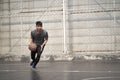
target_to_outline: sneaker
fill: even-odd
[[[32,61],[30,64],[30,66],[32,66],[34,62]]]
[[[36,68],[35,63],[32,64],[32,65],[33,70],[34,69]]]

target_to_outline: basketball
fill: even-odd
[[[37,47],[35,43],[32,43],[28,46],[29,50],[34,51],[35,51]]]

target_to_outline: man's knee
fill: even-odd
[[[32,57],[30,58],[34,60],[36,58],[34,56],[30,56]]]
[[[41,54],[38,54],[36,58],[36,61],[40,61],[39,60],[41,56]]]

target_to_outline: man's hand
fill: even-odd
[[[44,46],[45,45],[41,45],[41,52],[42,50]]]
[[[29,46],[34,42],[31,42],[27,45]]]

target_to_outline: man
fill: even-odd
[[[37,21],[36,24],[36,29],[32,31],[31,32],[30,44],[29,45],[32,43],[34,43],[38,46],[37,47],[35,51],[31,51],[31,56],[32,62],[29,64],[33,67],[31,68],[36,68],[36,64],[37,65],[39,61],[44,48],[48,40],[48,34],[46,30],[42,29],[43,25],[42,27],[42,22],[41,21]],[[36,55],[37,55],[37,56],[36,57]]]

